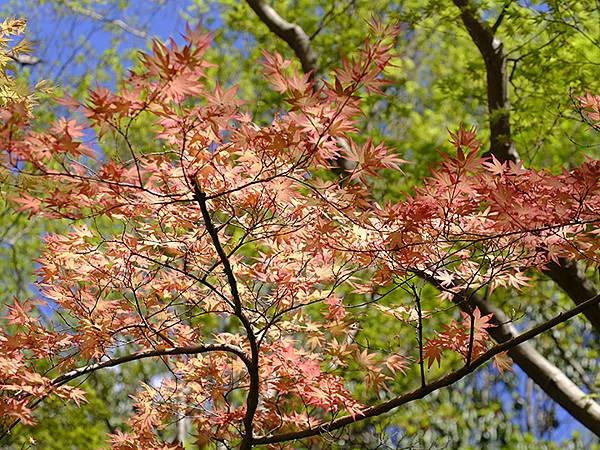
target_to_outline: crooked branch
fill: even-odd
[[[510,106],[508,94],[507,59],[502,43],[495,34],[497,26],[489,27],[479,18],[475,5],[469,0],[453,0],[455,5],[459,8],[462,21],[472,40],[479,50],[486,66],[488,109],[490,129],[490,155],[494,155],[499,161],[519,161],[519,156],[512,135],[510,120]],[[587,280],[583,272],[575,264],[561,257],[558,264],[551,263],[545,273],[563,289],[577,305],[594,295],[598,292],[593,284]],[[600,305],[586,310],[584,314],[593,325],[598,333],[600,330]],[[497,21],[498,25],[502,17],[502,13]],[[506,3],[503,13],[510,2]]]
[[[251,323],[243,312],[242,303],[239,293],[236,279],[227,254],[222,245],[216,228],[213,222],[207,206],[207,196],[201,189],[195,176],[190,180],[194,191],[194,197],[200,208],[206,229],[211,238],[214,247],[220,260],[227,279],[229,284],[234,308],[235,315],[241,322],[246,332],[250,347],[251,354],[250,363],[247,367],[250,379],[250,383],[246,403],[246,413],[244,419],[244,435],[240,447],[241,450],[249,449],[252,447],[253,435],[253,419],[258,406],[260,386],[259,381],[259,351],[258,342]]]
[[[82,376],[107,368],[118,366],[130,362],[155,357],[182,355],[190,355],[214,352],[224,352],[232,354],[238,357],[246,366],[249,371],[252,364],[252,362],[241,348],[227,344],[204,344],[204,345],[147,350],[130,354],[74,369],[55,378],[50,382],[55,387],[61,386]],[[17,419],[10,424],[5,430],[0,430],[0,441],[6,437],[19,423],[21,419]],[[30,407],[34,407],[44,400],[49,395],[36,399]]]

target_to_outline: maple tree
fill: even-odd
[[[155,43],[151,54],[143,55],[143,69],[131,75],[117,94],[97,87],[83,104],[68,98],[63,102],[75,110],[73,119],[60,119],[46,131],[32,129],[29,115],[5,109],[0,134],[6,167],[21,174],[21,190],[11,198],[19,212],[72,222],[69,232],[47,235],[39,273],[39,298],[9,303],[0,338],[0,405],[5,433],[18,421],[32,423],[32,408],[50,394],[80,402],[84,393],[68,383],[95,371],[142,359],[159,358],[171,374],[139,391],[130,432],[113,434],[114,448],[169,448],[157,432],[185,416],[192,419],[197,437],[246,448],[313,437],[385,412],[455,382],[492,358],[600,302],[598,296],[502,344],[493,346],[488,333],[491,318],[469,303],[477,291],[523,286],[527,269],[540,269],[563,258],[596,265],[598,256],[599,185],[600,162],[593,160],[558,175],[491,158],[481,160],[476,132],[462,127],[450,136],[458,156],[448,157],[415,194],[396,204],[378,204],[370,192],[370,181],[384,169],[397,171],[404,162],[385,146],[369,140],[358,144],[353,138],[362,92],[379,92],[386,82],[381,73],[391,59],[395,29],[376,22],[357,59],[345,61],[330,80],[314,83],[309,73],[300,75],[279,54],[264,54],[265,76],[290,106],[264,127],[253,122],[233,88],[225,89],[206,80],[208,35],[188,28],[184,45]],[[386,349],[361,348],[351,338],[364,316],[375,312],[418,330],[414,354],[398,354],[392,341]],[[129,145],[129,160],[106,160],[85,137],[93,134],[117,136]],[[142,117],[155,123],[156,148],[135,149],[127,137],[133,123]],[[389,382],[416,365],[421,386],[408,393],[387,392]],[[421,279],[436,284],[440,293],[436,309],[424,311],[416,285]],[[464,361],[463,367],[435,380],[428,380],[428,368],[454,354]],[[350,385],[358,375],[382,397],[378,404],[365,404]],[[459,306],[466,310],[455,320],[439,328],[432,327],[438,311]],[[591,122],[598,122],[599,98],[588,94],[581,100]],[[413,304],[390,304],[390,293],[399,288],[413,293]],[[340,178],[331,178],[330,170],[338,156],[350,163]],[[47,322],[32,314],[34,306],[54,310],[58,317]],[[506,367],[506,357],[499,356],[498,368]],[[590,398],[584,407],[598,407]]]

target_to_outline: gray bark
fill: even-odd
[[[487,155],[493,155],[500,161],[519,161],[519,156],[512,137],[510,121],[510,107],[508,93],[508,82],[506,66],[506,58],[501,41],[495,35],[495,31],[500,23],[502,14],[493,28],[488,27],[478,16],[474,6],[469,0],[453,0],[455,5],[459,8],[462,21],[471,38],[479,50],[486,67],[488,108],[490,127],[490,149]],[[559,285],[577,305],[595,295],[599,292],[591,282],[587,280],[584,273],[577,267],[576,263],[561,258],[560,264],[551,263],[545,273]],[[585,316],[592,324],[598,333],[600,330],[600,305],[586,311]]]
[[[525,342],[507,352],[513,360],[545,393],[565,409],[576,419],[595,434],[600,436],[600,406],[588,394],[583,391],[574,383],[559,369],[536,350],[531,342]],[[500,343],[508,341],[519,334],[503,311],[478,296],[471,296],[471,305],[478,307],[483,314],[493,314],[493,322],[498,326],[487,330],[496,342]],[[585,311],[594,308],[598,308],[598,303],[588,307]]]

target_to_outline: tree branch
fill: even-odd
[[[215,227],[207,207],[207,196],[201,189],[197,181],[195,176],[190,180],[194,191],[194,197],[200,208],[207,232],[210,236],[228,281],[231,292],[235,315],[241,322],[246,332],[251,352],[250,364],[247,366],[250,380],[246,402],[246,411],[244,419],[244,434],[240,446],[240,450],[250,449],[252,447],[253,433],[253,419],[258,406],[260,386],[259,381],[259,348],[257,339],[250,322],[243,312],[241,297],[240,297],[235,276],[228,257],[219,239],[218,231]]]
[[[82,367],[72,370],[53,379],[50,383],[54,386],[61,386],[84,375],[92,373],[102,369],[113,367],[134,361],[154,357],[181,355],[189,355],[213,352],[226,352],[236,355],[246,366],[249,372],[252,366],[252,362],[241,348],[227,344],[204,344],[204,345],[147,350],[142,351],[130,354]],[[16,419],[4,430],[0,430],[0,441],[7,436],[19,423],[21,419]],[[35,400],[29,407],[33,408],[43,401],[49,394]]]
[[[38,64],[42,62],[42,61],[39,57],[32,55],[24,54],[14,55],[8,54],[7,56],[17,63],[22,66],[33,66]]]
[[[106,368],[113,367],[130,362],[153,357],[181,355],[189,355],[206,353],[211,352],[225,352],[233,354],[240,358],[249,369],[251,361],[241,348],[227,344],[206,344],[196,346],[167,348],[168,349],[160,349],[146,350],[122,356],[98,363],[78,368],[57,377],[52,380],[52,385],[57,386],[63,385],[81,376]]]
[[[510,117],[510,106],[508,96],[507,59],[502,43],[494,34],[497,26],[490,29],[477,15],[474,5],[468,0],[453,0],[455,5],[460,9],[461,18],[469,34],[479,50],[485,62],[487,82],[488,111],[490,118],[490,151],[486,154],[493,155],[500,161],[518,161],[519,157],[511,134]],[[561,259],[559,264],[551,263],[545,273],[553,279],[570,297],[577,304],[596,295],[597,291],[593,285],[577,267],[576,264],[565,259]],[[586,310],[585,314],[597,331],[600,331],[600,305]],[[509,3],[503,8],[504,12]]]
[[[600,303],[600,294],[566,312],[559,314],[553,318],[527,331],[504,341],[473,360],[469,366],[465,366],[427,385],[390,400],[363,410],[360,415],[343,417],[321,425],[301,431],[272,436],[268,436],[254,439],[252,444],[270,444],[294,440],[327,433],[359,421],[386,413],[402,405],[422,398],[435,391],[453,384],[466,376],[501,352],[508,351],[510,355],[516,350],[528,345],[527,341],[568,320],[583,311],[587,308]],[[589,410],[588,415],[594,418],[594,422],[589,424],[596,426],[589,428],[596,434],[600,434],[600,407],[592,400],[588,398],[581,398],[580,403],[582,408]],[[545,388],[551,388],[553,384],[558,384],[556,379],[550,378]]]
[[[600,435],[600,406],[594,401],[574,383],[558,368],[537,351],[531,343],[525,341],[523,344],[510,350],[508,354],[531,379],[551,398],[567,411],[577,420],[595,434]],[[503,343],[511,342],[518,333],[504,312],[477,295],[471,295],[469,304],[473,307],[477,306],[483,314],[493,314],[493,322],[497,326],[488,330],[489,334],[498,342]],[[600,295],[595,296],[581,303],[570,311],[583,312],[598,307]]]
[[[506,13],[507,9],[510,5],[512,2],[512,0],[507,0],[498,16],[491,29],[492,33],[494,33],[495,34],[502,23]]]
[[[259,18],[271,31],[285,42],[293,49],[296,56],[300,61],[304,73],[309,74],[313,78],[319,70],[317,62],[317,57],[312,48],[311,43],[311,39],[303,29],[299,25],[288,22],[279,15],[274,9],[267,5],[261,0],[247,0],[248,4],[255,12]],[[340,173],[351,169],[351,164],[341,155],[337,157],[333,171],[339,174]],[[349,150],[348,144],[343,138],[339,137],[335,140],[339,146],[345,150]],[[319,28],[313,35],[320,31]]]
[[[517,161],[519,157],[512,139],[510,121],[510,107],[508,97],[508,83],[506,58],[502,42],[495,37],[493,31],[475,15],[475,9],[469,0],[453,0],[454,4],[459,8],[462,21],[470,36],[482,55],[486,67],[487,89],[488,108],[490,131],[490,150],[488,154],[492,154],[501,161]]]
[[[76,13],[110,25],[113,25],[133,35],[142,39],[148,39],[149,35],[144,31],[131,26],[122,20],[118,19],[110,19],[99,13],[93,10],[85,8],[77,3],[69,2],[64,5],[69,9]]]
[[[551,261],[544,273],[550,277],[557,285],[561,287],[576,304],[580,304],[587,299],[597,294],[598,292],[593,283],[587,279],[583,270],[578,266],[576,262],[561,258],[558,264]],[[598,333],[600,333],[600,304],[593,307],[589,308],[584,311],[585,316],[590,322]]]
[[[300,61],[304,72],[313,74],[318,70],[317,61],[317,57],[311,48],[310,38],[306,33],[299,25],[289,22],[284,19],[270,6],[266,4],[261,0],[247,0],[248,4],[261,20],[269,29],[272,32],[288,44]]]

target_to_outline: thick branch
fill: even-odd
[[[453,0],[455,4],[460,10],[461,18],[469,34],[483,57],[486,68],[488,108],[490,129],[490,154],[494,155],[501,161],[515,161],[519,159],[511,134],[510,119],[510,107],[508,97],[508,80],[506,62],[506,56],[504,52],[502,42],[495,37],[491,29],[476,16],[474,6],[467,0]]]
[[[269,29],[272,32],[287,43],[294,52],[300,61],[303,69],[304,73],[315,72],[317,69],[317,58],[311,47],[310,38],[300,26],[289,22],[284,19],[270,6],[266,4],[261,0],[247,0],[247,2],[260,19]]]
[[[587,299],[593,297],[598,293],[592,282],[587,279],[583,270],[579,267],[575,261],[570,261],[565,259],[561,259],[558,264],[552,262],[544,272],[555,282],[559,285],[576,304],[580,304]],[[600,333],[600,305],[589,308],[584,311],[584,315],[590,322],[598,333]]]
[[[468,0],[453,0],[455,4],[460,10],[461,18],[469,34],[479,50],[485,62],[487,82],[488,111],[490,118],[490,150],[488,154],[493,155],[500,161],[517,161],[519,157],[512,137],[510,123],[510,106],[508,96],[508,84],[506,64],[506,57],[502,44],[494,34],[494,29],[490,29],[477,15],[474,5]],[[551,264],[546,272],[570,297],[577,304],[596,295],[597,291],[593,285],[577,267],[574,263],[562,259],[559,265]],[[585,315],[599,332],[600,330],[600,306],[586,310]]]
[[[537,351],[531,343],[527,342],[510,350],[508,354],[521,369],[551,398],[565,409],[576,419],[594,433],[600,436],[600,406],[567,377],[564,373]],[[518,335],[517,331],[503,311],[476,295],[469,298],[472,306],[476,306],[485,314],[493,313],[493,321],[497,326],[488,330],[490,334],[497,342],[504,343],[509,342]],[[576,310],[584,312],[598,308],[600,295],[596,295],[587,301],[581,302],[572,311]]]
[[[497,354],[508,350],[512,357],[516,350],[529,345],[527,341],[568,320],[583,311],[587,308],[600,303],[600,294],[568,311],[560,314],[549,320],[525,332],[510,338],[506,337],[504,341],[473,360],[469,366],[465,366],[425,386],[378,405],[365,409],[360,415],[344,417],[319,426],[301,431],[254,439],[253,444],[269,444],[294,440],[327,433],[370,417],[378,416],[402,405],[422,398],[439,389],[452,385],[484,364]],[[580,403],[582,408],[589,410],[588,415],[595,420],[588,425],[593,432],[598,434],[600,429],[600,407],[592,400],[588,398],[581,398]],[[560,380],[551,377],[546,384],[549,389]]]

